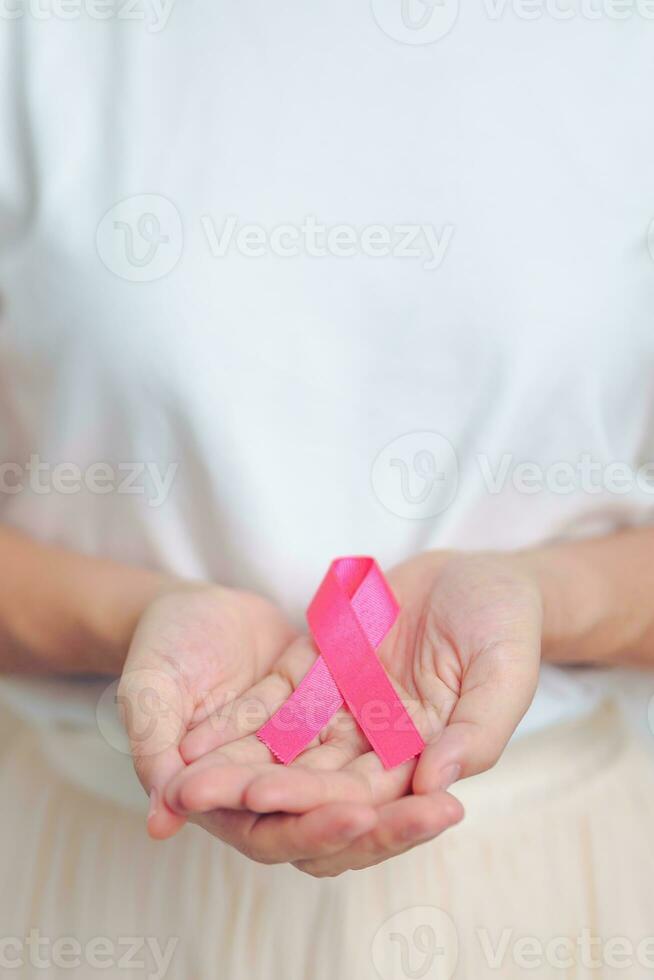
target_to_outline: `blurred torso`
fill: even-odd
[[[24,489],[0,494],[0,519],[78,549],[259,590],[278,599],[297,621],[330,559],[338,553],[373,553],[386,566],[428,547],[505,548],[649,517],[654,496],[644,487],[616,493],[596,470],[593,491],[576,475],[569,490],[558,490],[552,464],[626,463],[635,470],[654,450],[654,261],[648,250],[648,225],[654,214],[654,140],[645,94],[654,83],[653,20],[518,18],[510,8],[494,19],[483,4],[463,6],[448,33],[429,44],[406,44],[393,35],[392,3],[255,3],[174,6],[161,31],[146,20],[20,20],[3,26],[2,145],[11,148],[0,163],[0,275],[6,304],[0,329],[0,455],[10,463],[73,463],[83,474],[100,461],[115,474],[110,492]],[[588,701],[582,681],[550,672],[532,715],[538,724],[580,710]],[[547,478],[536,492],[515,483],[515,466],[536,462]],[[344,238],[311,238],[306,226],[345,227]],[[237,239],[246,225],[256,226],[255,239]],[[150,465],[170,486],[152,485]]]

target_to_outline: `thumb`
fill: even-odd
[[[524,646],[496,648],[474,660],[465,675],[459,699],[443,732],[422,751],[413,779],[413,789],[416,794],[426,794],[445,789],[458,779],[477,774],[489,769],[497,762],[531,702],[537,685],[539,661],[539,640],[532,649]]]
[[[164,839],[173,835],[185,824],[185,818],[173,813],[164,800],[164,787],[185,765],[179,751],[179,744],[185,732],[192,708],[181,677],[170,667],[142,667],[128,663],[122,675],[117,694],[118,707],[129,738],[134,765],[139,779],[150,799],[150,811],[148,817],[148,832],[153,838]]]

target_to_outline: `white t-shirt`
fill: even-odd
[[[66,18],[29,12],[0,23],[0,283],[4,296],[0,336],[0,520],[75,549],[261,591],[277,600],[298,622],[329,561],[338,554],[370,553],[387,567],[426,548],[513,548],[651,519],[654,508],[654,426],[654,234],[654,140],[649,93],[654,91],[654,25],[644,4],[619,19],[610,4],[569,8],[483,1],[428,6],[392,0],[303,4],[294,0],[146,5],[143,21],[121,1],[108,10],[88,0]],[[4,694],[43,724],[67,719],[92,724],[97,689],[91,682],[11,682]],[[585,673],[547,669],[523,731],[587,711],[599,695]]]

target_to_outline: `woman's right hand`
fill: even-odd
[[[136,772],[151,802],[148,829],[153,837],[166,838],[178,829],[185,820],[171,812],[163,800],[163,788],[185,765],[179,746],[185,735],[204,719],[270,672],[273,663],[294,638],[294,632],[281,613],[272,603],[254,594],[207,584],[174,583],[147,606],[135,630],[118,689],[118,704],[129,738]]]
[[[276,605],[254,594],[210,585],[179,583],[153,600],[142,615],[135,631],[118,690],[118,702],[130,741],[136,772],[151,801],[148,828],[151,837],[169,838],[184,824],[186,817],[172,811],[164,800],[164,788],[186,765],[180,746],[185,737],[203,721],[220,715],[220,709],[236,702],[264,678],[267,695],[284,702],[297,679],[285,676],[283,663],[296,663],[300,677],[315,654],[307,637],[298,636]],[[190,819],[246,854],[271,862],[326,856],[375,827],[378,815],[371,805],[341,802],[318,807],[307,813],[264,815],[248,811],[216,811],[193,815]],[[247,763],[271,768],[276,764],[266,746],[253,736],[246,746]],[[266,721],[266,705],[254,698],[246,704],[249,726]],[[222,737],[229,743],[245,721],[227,713],[222,722],[227,728]],[[243,747],[236,741],[226,751],[226,762],[241,763]]]

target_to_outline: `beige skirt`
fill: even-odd
[[[144,980],[348,980],[428,978],[463,980],[530,978],[642,978],[654,974],[654,761],[627,735],[615,709],[605,705],[589,718],[514,742],[495,770],[455,788],[468,813],[463,823],[437,840],[369,870],[320,881],[289,868],[257,866],[193,826],[166,844],[148,840],[142,815],[80,789],[52,770],[34,733],[24,730],[5,747],[0,762],[1,837],[0,862],[0,977]]]

